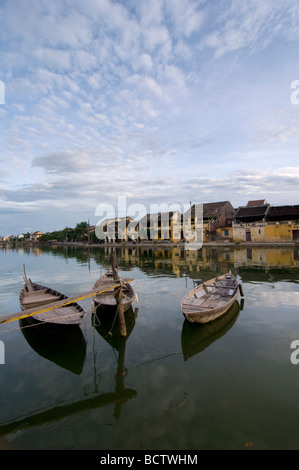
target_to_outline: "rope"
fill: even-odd
[[[46,321],[40,320],[40,324],[54,323],[57,319],[60,319],[72,317],[74,315],[78,315],[78,312],[66,315],[60,315],[54,318],[51,318],[51,321]],[[7,330],[0,331],[0,334],[2,334],[20,330],[27,328],[35,327],[37,325],[35,324],[29,324],[27,325],[21,326]],[[89,310],[85,311],[85,314],[90,313],[95,313],[94,318],[94,322],[95,326],[100,324],[100,322],[96,313],[92,308],[89,312]],[[111,330],[112,330],[116,320],[118,312],[118,308],[117,308],[112,325],[109,332],[108,331],[108,335],[111,334]],[[113,288],[108,288],[93,295],[97,295]],[[33,312],[35,313],[28,315],[29,316],[34,315],[37,313]],[[20,319],[27,318],[22,316]],[[122,283],[125,284],[124,280]],[[58,308],[63,307],[62,305]],[[119,287],[119,285],[115,286]],[[52,308],[55,309],[55,307]],[[98,321],[98,323],[95,322]],[[4,321],[3,324],[5,323]]]
[[[18,326],[20,327],[13,328],[6,330],[0,331],[0,334],[8,333],[28,328],[36,327],[38,325],[36,324],[27,324],[29,325]],[[40,320],[40,323],[41,325],[46,324],[52,324],[50,323],[55,322],[56,319],[65,318],[72,316],[72,314],[68,315],[62,316],[61,315],[55,318],[50,319],[52,320],[51,322],[47,321],[44,321]],[[89,313],[89,310],[88,310],[84,313]],[[83,323],[83,318],[82,321]],[[90,311],[91,313],[91,310]]]
[[[118,313],[118,308],[117,308],[114,318],[112,325],[108,333],[108,335],[112,335],[112,333],[111,333],[115,323]]]
[[[119,305],[118,304],[116,311],[111,327],[108,333],[107,332],[107,336],[112,336],[112,330],[114,326],[118,313],[119,307]],[[95,319],[94,323],[96,326],[96,321],[98,321],[97,325],[99,326],[101,323],[97,315],[96,310],[95,311],[95,316],[94,314]],[[118,286],[118,293],[121,289],[121,285],[126,283],[124,283],[124,281],[120,280],[121,284],[119,288]]]

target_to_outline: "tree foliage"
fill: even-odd
[[[89,228],[88,223],[83,221],[84,222],[77,223],[75,228],[66,227],[62,230],[58,231],[48,232],[42,235],[39,239],[39,241],[48,241],[69,242],[88,242],[88,241],[92,242],[99,241],[96,237],[94,231],[90,231],[88,235]]]

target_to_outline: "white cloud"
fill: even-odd
[[[294,203],[298,193],[297,187],[299,107],[290,103],[290,83],[299,78],[295,59],[298,48],[298,0],[259,1],[255,0],[210,2],[190,0],[125,0],[97,0],[48,2],[41,0],[28,6],[26,2],[2,0],[0,7],[1,20],[0,41],[2,48],[0,79],[5,83],[6,101],[0,108],[2,152],[0,150],[2,198],[5,203],[7,224],[9,208],[16,210],[34,209],[34,223],[43,220],[42,211],[46,211],[54,225],[62,205],[65,213],[74,214],[76,204],[84,214],[84,206],[90,211],[108,194],[113,199],[118,194],[127,194],[137,202],[153,201],[161,198],[168,203],[179,197],[185,201],[197,199],[230,199],[236,204],[260,195],[273,203]]]
[[[294,30],[289,17],[290,7],[294,16],[294,0],[286,1],[277,0],[275,3],[269,0],[261,2],[257,0],[246,0],[241,3],[237,2],[226,1],[221,4],[223,19],[223,24],[219,27],[204,37],[202,41],[202,46],[207,46],[215,49],[215,56],[220,57],[227,53],[241,49],[248,48],[250,52],[263,49],[268,45],[277,34],[290,35],[290,29]]]
[[[194,193],[198,195],[199,202],[207,202],[221,200],[229,200],[236,205],[246,205],[247,201],[253,199],[266,199],[271,205],[297,204],[299,193],[299,168],[295,167],[283,167],[276,169],[267,168],[255,170],[256,169],[241,170],[230,173],[227,178],[200,177],[192,178],[186,181],[186,184],[191,186]]]
[[[175,35],[178,37],[184,36],[189,37],[194,33],[198,33],[203,23],[204,18],[204,14],[203,10],[200,10],[200,2],[198,2],[187,0],[183,0],[179,2],[175,0],[166,0],[166,10],[169,15],[174,26]]]
[[[162,56],[166,56],[171,52],[172,42],[168,30],[164,25],[154,25],[143,31],[143,38],[145,49],[150,51],[150,54],[154,52],[160,54],[159,47],[163,52]],[[158,48],[158,53],[157,51]]]
[[[263,116],[254,123],[254,127],[258,140],[264,142],[273,142],[286,143],[292,141],[297,142],[299,139],[299,110],[294,106],[289,106],[282,109],[277,109],[276,111],[272,111]]]
[[[59,72],[65,72],[71,70],[71,55],[69,51],[65,50],[55,49],[44,47],[38,47],[33,51],[33,55],[37,62],[50,69]]]
[[[153,65],[153,60],[151,56],[151,55],[143,53],[142,54],[137,56],[135,62],[134,60],[133,66],[134,70],[139,70],[149,71],[152,69]]]

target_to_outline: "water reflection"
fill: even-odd
[[[127,272],[132,269],[140,301],[137,321],[131,310],[127,323],[129,338],[123,341],[117,335],[117,324],[107,323],[103,319],[92,325],[90,316],[85,325],[87,348],[83,370],[76,364],[78,375],[63,369],[50,347],[45,352],[40,340],[37,347],[29,331],[10,331],[0,338],[7,343],[6,355],[7,365],[1,367],[1,389],[2,417],[0,425],[0,437],[10,434],[7,439],[24,448],[72,448],[117,449],[140,448],[157,449],[242,448],[247,441],[253,441],[256,448],[288,448],[298,446],[294,439],[298,423],[299,407],[295,397],[298,387],[298,369],[290,363],[290,342],[297,337],[298,271],[298,255],[293,248],[206,247],[188,254],[177,248],[123,247],[117,249],[119,268]],[[24,281],[19,274],[22,263],[26,262],[39,280],[44,275],[52,284],[56,283],[70,295],[89,290],[100,271],[110,267],[111,248],[60,248],[28,258],[17,253],[3,253],[0,301],[3,313],[17,311],[19,290]],[[230,269],[240,277],[245,291],[246,315],[231,311],[211,324],[203,325],[184,324],[179,307],[181,298],[197,279],[205,280]],[[226,345],[217,361],[211,353],[224,340]],[[191,365],[204,357],[205,364],[200,373]],[[187,393],[191,399],[181,408],[181,397]],[[91,299],[86,302],[89,316],[92,303]],[[29,338],[30,351],[22,335]],[[73,361],[82,365],[84,350],[81,358]],[[174,413],[173,403],[180,404]],[[232,366],[221,373],[227,363]],[[269,428],[277,431],[269,436]],[[275,426],[277,422],[282,423],[279,430]],[[48,367],[39,367],[41,362]]]
[[[33,327],[25,318],[18,321],[23,335],[30,346],[36,353],[61,367],[74,373],[75,374],[80,375],[82,371],[86,355],[86,341],[84,336],[80,327],[74,329],[67,335],[53,335]]]
[[[117,369],[115,376],[115,390],[107,393],[98,393],[97,388],[92,397],[72,403],[54,407],[43,412],[38,412],[11,422],[0,425],[0,437],[24,428],[29,428],[51,422],[55,422],[83,411],[94,410],[98,408],[114,405],[114,417],[119,420],[121,413],[121,407],[129,400],[137,396],[137,391],[132,389],[126,388],[124,383],[126,375],[125,362],[125,356],[126,342],[134,327],[137,314],[137,308],[134,312],[131,306],[125,314],[128,335],[125,339],[121,337],[118,324],[113,322],[113,318],[110,316],[104,318],[99,310],[93,317],[93,325],[95,329],[118,353]],[[43,336],[33,328],[26,328],[21,330],[30,345],[39,354],[54,362],[62,367],[69,368],[72,363],[72,372],[79,371],[85,356],[85,343],[80,335],[79,329],[63,339],[61,344],[57,347],[57,337],[54,338]],[[74,352],[77,344],[79,350],[75,354],[76,360],[72,361],[70,351],[68,351],[67,344],[63,345],[63,341],[69,344]]]
[[[186,361],[193,356],[203,351],[229,331],[235,323],[239,315],[240,309],[240,305],[237,299],[230,308],[224,315],[210,323],[204,324],[191,324],[185,319],[182,330],[181,337],[181,343],[184,360]]]
[[[297,245],[283,246],[259,246],[255,245],[249,246],[236,245],[232,246],[204,246],[199,250],[189,250],[185,251],[183,247],[175,246],[162,246],[154,245],[148,246],[140,244],[139,246],[123,246],[114,248],[107,246],[99,248],[95,247],[58,246],[50,248],[44,247],[44,252],[50,251],[51,255],[66,258],[75,258],[80,264],[86,264],[89,268],[91,259],[102,268],[110,269],[110,255],[115,248],[120,270],[124,269],[127,271],[137,266],[149,276],[158,274],[179,277],[189,276],[194,279],[202,272],[212,273],[216,272],[226,272],[231,269],[239,272],[251,268],[265,271],[294,267],[299,267],[299,249]]]
[[[137,395],[137,391],[130,389],[126,389],[124,382],[127,374],[127,371],[125,367],[125,357],[126,343],[135,325],[135,321],[137,317],[138,309],[133,310],[132,306],[124,313],[127,332],[126,338],[121,336],[116,312],[112,314],[104,308],[98,306],[92,317],[92,324],[95,329],[110,345],[117,353],[117,368],[115,376],[115,397],[118,397],[115,401],[113,414],[116,419],[120,418],[122,405],[129,399],[133,398]]]

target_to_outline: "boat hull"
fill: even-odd
[[[80,325],[85,315],[85,312],[81,306],[75,302],[66,306],[51,310],[38,314],[26,317],[27,323],[54,333],[64,333]],[[23,311],[33,308],[42,308],[51,303],[62,300],[68,300],[67,296],[55,290],[42,285],[31,282],[32,291],[29,291],[26,284],[20,291],[19,299]]]
[[[239,293],[239,287],[238,282],[234,276],[230,273],[228,273],[212,279],[192,289],[183,299],[181,303],[181,309],[184,316],[190,323],[197,323],[204,324],[214,320],[226,313],[233,304],[237,298]]]
[[[117,303],[114,294],[114,289],[109,290],[93,297],[94,307],[108,310],[115,310],[117,307]],[[122,281],[125,281],[122,287],[122,291],[123,297],[121,300],[124,312],[129,309],[135,297],[135,293],[130,283],[125,280]],[[113,276],[111,272],[107,272],[96,281],[92,289],[106,290],[113,286],[114,283],[119,284],[119,282],[114,281]]]

